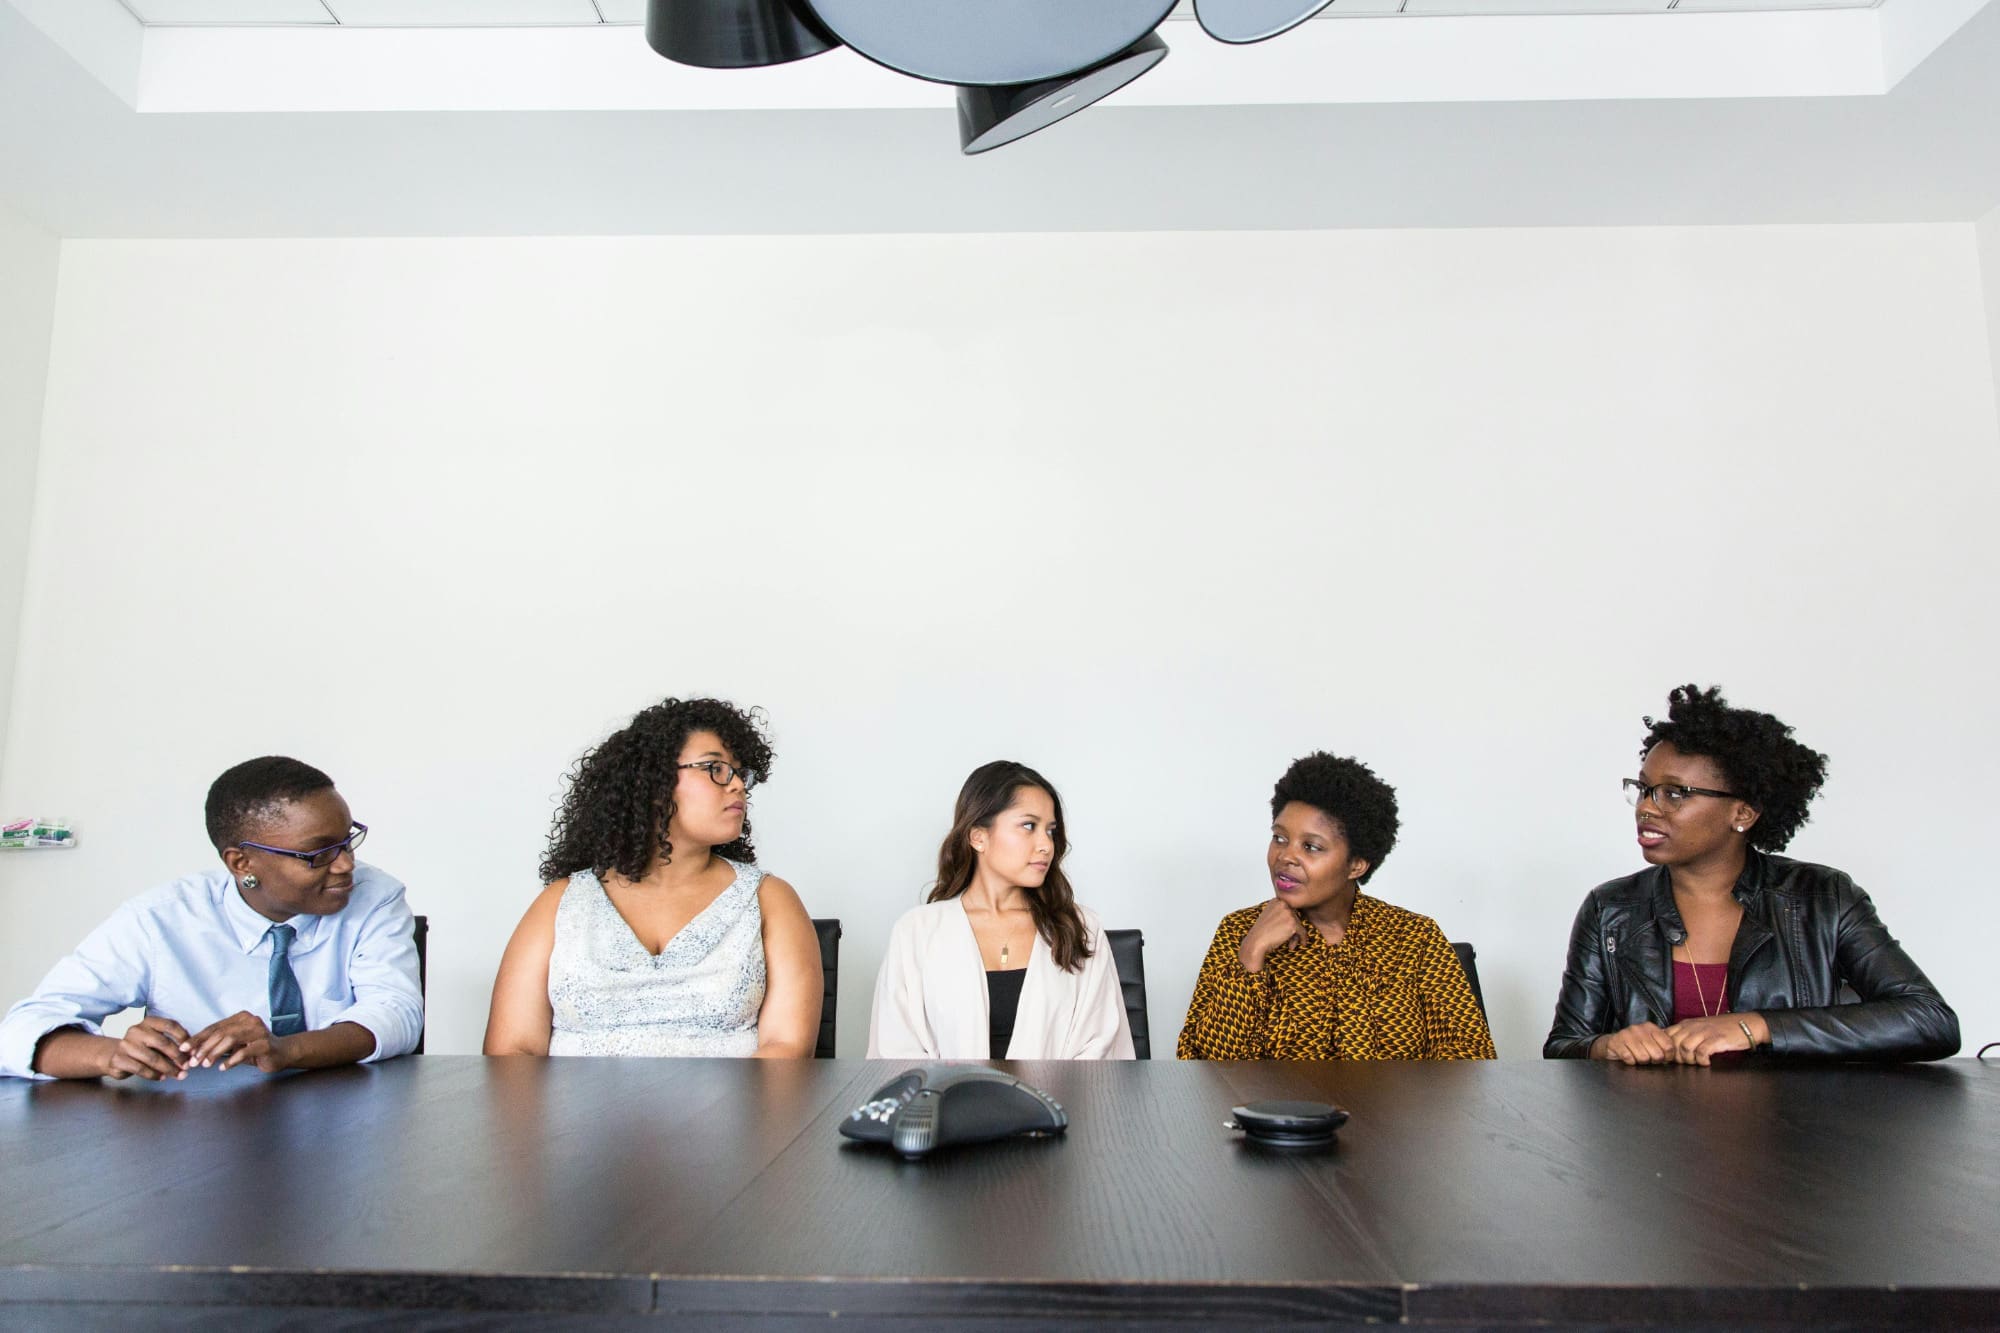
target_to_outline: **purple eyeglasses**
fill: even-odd
[[[323,868],[333,863],[345,851],[351,851],[362,844],[368,832],[367,825],[355,822],[348,837],[340,841],[309,852],[275,847],[248,841],[238,843],[238,847],[251,848],[300,860],[314,869]]]

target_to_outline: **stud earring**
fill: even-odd
[[[247,875],[241,882],[242,888],[251,891],[255,891],[259,886],[259,879],[254,875]]]
[[[1738,825],[1734,827],[1734,831],[1741,833],[1745,832],[1745,826]]]

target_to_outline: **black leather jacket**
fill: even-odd
[[[1926,1060],[1952,1056],[1961,1045],[1957,1016],[1880,921],[1867,894],[1841,871],[1752,850],[1733,894],[1745,909],[1729,958],[1726,992],[1731,1012],[1762,1012],[1770,1031],[1770,1052],[1777,1056],[1842,1060]],[[1667,1027],[1673,1019],[1671,946],[1686,939],[1666,867],[1651,867],[1592,890],[1576,917],[1554,1022],[1543,1049],[1544,1058],[1586,1058],[1594,1038],[1644,1021]],[[1851,987],[1859,1003],[1841,1003],[1843,987]]]

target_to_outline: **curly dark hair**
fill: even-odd
[[[656,858],[670,862],[673,849],[666,833],[680,772],[676,766],[688,736],[701,731],[715,732],[739,767],[767,777],[775,754],[764,731],[766,717],[759,707],[745,711],[724,700],[669,698],[636,714],[629,724],[583,755],[572,767],[539,870],[544,882],[552,882],[588,868],[601,877],[612,869],[629,880],[643,879]],[[730,860],[755,863],[750,824],[746,818],[740,838],[714,851]]]
[[[1684,754],[1709,758],[1722,770],[1728,788],[1760,813],[1746,837],[1749,844],[1767,852],[1781,851],[1809,818],[1808,807],[1826,780],[1827,757],[1792,738],[1793,728],[1770,714],[1729,706],[1717,686],[1703,690],[1691,683],[1671,690],[1667,720],[1643,719],[1648,730],[1640,753],[1641,761],[1660,743],[1670,743]]]
[[[1317,751],[1295,761],[1275,786],[1271,806],[1274,820],[1288,803],[1300,802],[1320,810],[1339,825],[1353,857],[1367,861],[1369,868],[1358,880],[1365,885],[1394,846],[1400,825],[1395,790],[1360,761]]]

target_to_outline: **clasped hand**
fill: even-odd
[[[190,1036],[181,1025],[169,1018],[149,1014],[134,1025],[108,1054],[104,1077],[120,1080],[134,1076],[150,1080],[184,1079],[188,1069],[214,1067],[226,1069],[249,1063],[270,1074],[290,1067],[288,1038],[273,1036],[264,1020],[247,1011],[240,1011]]]
[[[1600,1058],[1635,1065],[1679,1064],[1710,1065],[1713,1055],[1751,1050],[1754,1042],[1744,1030],[1746,1022],[1754,1031],[1764,1026],[1760,1015],[1724,1014],[1688,1019],[1664,1028],[1650,1022],[1633,1025],[1599,1039],[1601,1043],[1595,1053]]]
[[[1282,900],[1274,897],[1264,903],[1258,916],[1239,946],[1239,961],[1245,970],[1251,973],[1259,972],[1269,954],[1300,946],[1305,942],[1303,932],[1308,928],[1294,910]]]

